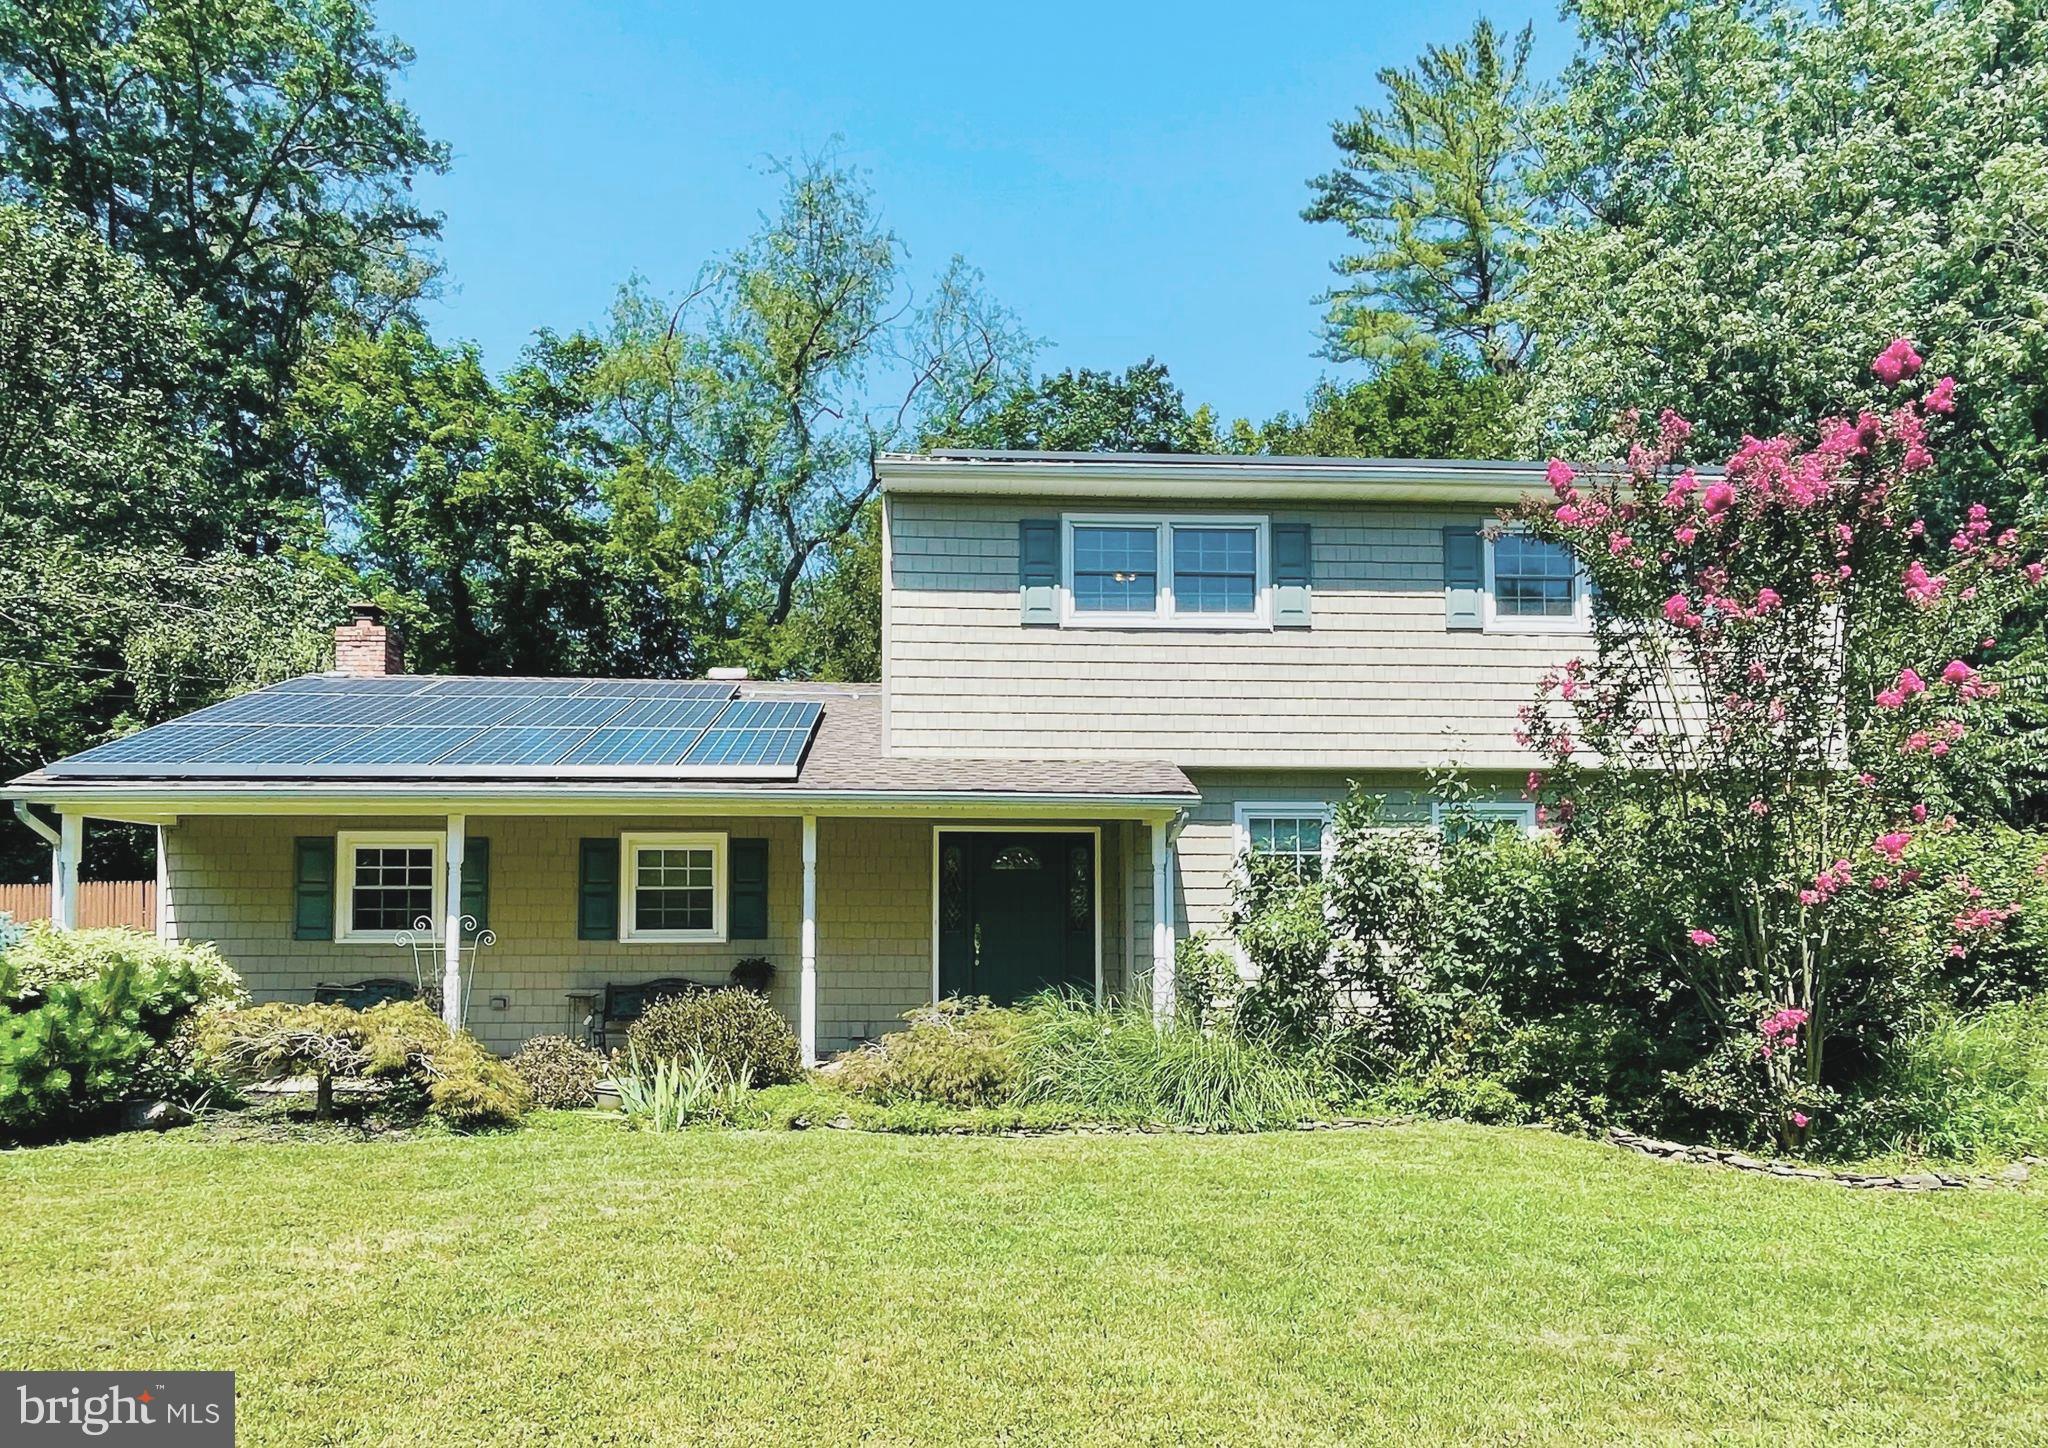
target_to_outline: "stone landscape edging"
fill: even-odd
[[[1818,1181],[1858,1189],[1920,1192],[2017,1186],[2029,1180],[2032,1166],[2047,1164],[2042,1158],[2028,1156],[1993,1175],[1927,1171],[1891,1174],[1828,1170],[1797,1162],[1759,1159],[1738,1151],[1661,1140],[1611,1127],[1604,1138],[1615,1146],[1663,1160],[1694,1165],[1712,1166],[1776,1177]]]

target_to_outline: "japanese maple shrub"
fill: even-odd
[[[1553,460],[1549,498],[1526,502],[1511,523],[1570,548],[1595,588],[1595,649],[1551,674],[1523,716],[1522,737],[1547,763],[1527,781],[1549,823],[1593,846],[1653,907],[1665,951],[1711,1023],[1712,1053],[1678,1085],[1707,1110],[1752,1121],[1790,1147],[1802,1145],[1838,1081],[1867,1063],[1928,977],[1998,940],[2011,926],[2021,901],[1956,867],[1940,836],[1955,829],[1995,713],[2007,705],[2000,627],[2044,577],[2034,526],[1974,507],[1949,539],[1931,537],[1918,509],[1957,390],[1949,377],[1922,386],[1922,358],[1902,339],[1876,358],[1877,399],[1857,413],[1822,419],[1812,437],[1748,438],[1719,472],[1686,465],[1689,424],[1675,413],[1634,421],[1626,460],[1586,472]]]

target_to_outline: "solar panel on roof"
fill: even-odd
[[[816,702],[743,700],[730,704],[690,748],[681,765],[764,771],[794,769],[800,762],[823,709]]]
[[[734,684],[679,681],[410,678],[323,675],[272,686],[50,765],[51,774],[220,778],[550,777],[794,778],[822,711],[813,701],[739,699]]]
[[[473,735],[456,747],[437,757],[434,762],[439,765],[519,766],[553,765],[589,734],[590,730],[579,728],[522,728],[486,729]]]
[[[424,766],[438,759],[478,732],[466,726],[399,726],[366,731],[304,761],[308,764],[334,767],[376,765]],[[260,762],[273,763],[298,762],[277,758],[268,758]]]
[[[695,730],[709,723],[725,707],[724,700],[708,698],[683,698],[679,699],[636,699],[629,702],[621,712],[609,720],[606,727],[611,729],[662,728]]]
[[[508,727],[572,727],[593,728],[605,723],[624,708],[628,701],[620,698],[555,697],[525,702],[501,722]]]
[[[612,766],[629,764],[668,767],[679,763],[702,731],[697,728],[668,728],[634,729],[607,728],[598,730],[557,762],[563,765]]]

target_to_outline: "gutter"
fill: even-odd
[[[406,813],[477,803],[545,805],[551,813],[599,809],[660,810],[684,804],[755,813],[801,813],[821,806],[977,809],[994,812],[1013,806],[1083,812],[1105,808],[1156,813],[1179,811],[1200,800],[1199,793],[1151,794],[1081,794],[1048,792],[817,790],[695,792],[654,785],[641,790],[512,789],[461,786],[409,788],[386,785],[344,785],[310,789],[283,787],[281,781],[236,788],[167,785],[148,790],[128,785],[12,785],[0,790],[26,820],[29,804],[112,805],[174,812],[198,807],[227,812],[237,805],[265,804],[265,813],[312,813],[332,804],[381,806]],[[48,827],[35,819],[30,826],[47,837]]]
[[[13,812],[22,822],[54,848],[60,847],[61,837],[57,830],[35,813],[30,799],[18,796],[13,799]],[[0,792],[0,797],[4,797],[7,792]]]

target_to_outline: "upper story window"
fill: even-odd
[[[1512,529],[1488,535],[1486,556],[1485,625],[1489,631],[1578,631],[1590,626],[1588,580],[1569,551],[1562,546]]]
[[[1177,625],[1203,627],[1260,627],[1269,622],[1270,558],[1267,519],[1235,517],[1162,517],[1069,515],[1064,521],[1064,621],[1073,626]]]

